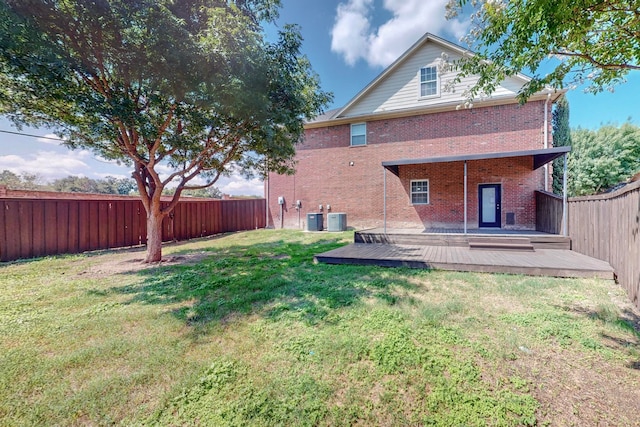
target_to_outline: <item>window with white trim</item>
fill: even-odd
[[[427,67],[422,67],[420,70],[420,97],[433,97],[439,95],[439,82],[437,68],[436,66],[429,66]]]
[[[366,145],[366,123],[360,123],[356,124],[351,124],[351,135],[350,146],[357,146]]]
[[[429,180],[413,180],[410,182],[411,190],[411,204],[429,204]]]

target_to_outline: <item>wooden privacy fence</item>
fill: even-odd
[[[23,198],[0,198],[0,261],[6,261],[50,255],[142,245],[146,243],[146,213],[140,199],[120,197],[98,199],[94,196],[87,198]],[[206,200],[181,200],[172,213],[163,222],[162,241],[184,240],[227,232],[265,228],[265,199]]]
[[[617,191],[610,194],[570,198],[568,204],[568,216],[569,234],[572,240],[572,250],[603,260],[608,261],[615,270],[618,282],[624,287],[633,303],[640,308],[640,182],[634,182]]]
[[[563,198],[552,193],[541,191],[535,191],[536,201],[536,230],[539,231],[552,234],[562,234],[562,220]]]

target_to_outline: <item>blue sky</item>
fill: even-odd
[[[334,102],[329,108],[339,107],[345,104],[427,31],[456,43],[465,32],[467,23],[461,20],[447,21],[444,17],[444,0],[282,0],[283,6],[278,24],[283,25],[287,23],[300,25],[304,40],[303,51],[309,58],[315,71],[319,74],[323,89],[334,93]],[[18,173],[37,173],[44,181],[70,175],[78,175],[99,178],[109,175],[122,177],[131,175],[128,168],[97,159],[88,151],[71,151],[53,141],[0,133],[0,170],[8,169]],[[637,98],[640,93],[640,72],[631,73],[624,85],[616,87],[614,93],[586,94],[581,87],[568,92],[571,126],[594,129],[606,123],[622,123],[630,118],[633,123],[640,125],[637,103]],[[222,192],[236,195],[249,194],[262,195],[263,185],[259,180],[247,181],[233,175],[216,183]],[[6,119],[0,118],[0,130],[14,130]],[[25,129],[24,132],[42,135],[51,133],[45,129]],[[268,28],[269,35],[275,34],[275,28]]]

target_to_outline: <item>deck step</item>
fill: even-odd
[[[521,251],[534,251],[534,247],[529,238],[497,238],[473,237],[468,239],[469,248],[475,250],[498,250]]]

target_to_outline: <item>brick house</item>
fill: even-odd
[[[345,212],[349,226],[360,228],[384,227],[401,228],[434,228],[461,229],[486,227],[525,230],[536,229],[535,191],[544,189],[551,170],[544,165],[569,151],[567,147],[552,148],[550,119],[552,104],[560,94],[553,92],[535,94],[525,105],[518,105],[516,94],[529,78],[519,75],[505,80],[490,97],[468,108],[459,108],[464,102],[462,92],[473,83],[473,79],[465,79],[453,90],[444,90],[453,73],[440,65],[446,55],[451,62],[466,53],[463,48],[427,33],[407,51],[342,108],[329,111],[306,124],[304,137],[297,147],[295,176],[270,174],[265,183],[268,207],[269,225],[279,228],[305,228],[306,213],[317,212],[328,212]]]

